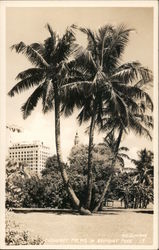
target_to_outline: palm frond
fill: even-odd
[[[51,28],[50,23],[49,25],[47,22],[46,27],[48,30],[52,38],[53,37],[54,37],[55,32],[54,34],[52,27]]]
[[[38,86],[27,100],[23,106],[22,105],[21,110],[23,114],[23,119],[25,119],[29,116],[36,106],[39,100],[42,96],[43,90],[43,86],[42,84]]]
[[[31,68],[29,69],[28,69],[19,73],[16,78],[16,80],[20,80],[19,79],[23,80],[29,77],[33,77],[33,76],[41,74],[40,75],[42,76],[44,72],[44,69],[42,68]]]
[[[127,154],[121,153],[118,155],[123,158],[129,159],[130,160],[131,159]]]
[[[87,49],[85,49],[81,46],[78,46],[74,54],[75,59],[76,61],[76,65],[79,66],[81,65],[91,72],[93,75],[93,72],[97,73],[97,67],[96,60],[94,60],[94,59],[91,52]]]
[[[112,114],[113,112],[115,116],[120,117],[121,122],[123,126],[123,130],[128,124],[128,108],[124,100],[125,99],[122,99],[112,88],[111,91],[111,99],[110,97],[108,104],[106,105],[109,105],[109,108]]]
[[[124,168],[125,164],[123,158],[118,155],[116,157],[116,161],[120,161],[119,162],[122,168]]]
[[[36,43],[38,42],[30,44],[31,49],[32,48],[40,54],[43,55],[44,51],[44,49],[45,49],[43,44],[41,43]]]
[[[17,53],[21,53],[25,55],[33,65],[41,67],[46,67],[50,66],[48,64],[39,52],[32,48],[31,46],[27,45],[26,46],[23,42],[19,42],[21,43],[13,45],[11,47],[12,50],[15,49]]]
[[[130,127],[135,133],[140,135],[144,135],[151,140],[152,140],[152,137],[148,129],[145,128],[134,116],[129,113],[129,123]]]
[[[77,82],[69,83],[61,87],[61,95],[62,107],[61,111],[67,116],[71,115],[75,107],[82,108],[83,105],[85,105],[86,100],[89,99],[92,93],[91,90],[92,86],[92,82],[84,81],[79,81]]]
[[[150,95],[143,90],[137,87],[133,87],[133,90],[131,94],[130,92],[131,96],[131,97],[136,98],[138,99],[138,97],[141,102],[141,99],[144,103],[145,102],[147,108],[149,108],[152,112],[153,110],[153,103],[151,98]]]
[[[152,72],[146,68],[145,68],[137,61],[133,62],[126,63],[118,67],[112,75],[111,78],[113,80],[117,79],[119,81],[123,84],[131,83],[139,79],[144,81],[143,82],[143,83],[147,83],[151,81],[152,81]],[[141,85],[141,82],[140,83]],[[139,86],[139,83],[138,84]]]
[[[89,120],[92,115],[92,111],[91,98],[87,99],[89,98],[85,99],[85,103],[82,108],[82,109],[79,114],[78,113],[77,119],[79,123],[80,126],[83,122],[85,122],[89,121]],[[86,133],[89,131],[89,126],[88,129],[87,128]]]
[[[123,84],[117,83],[119,82],[113,81],[112,84],[114,88],[120,96],[122,96],[129,106],[130,104],[132,108],[136,108],[134,107],[136,106],[137,109],[137,106],[135,104],[135,101],[139,101],[141,103],[142,101],[143,105],[145,102],[145,108],[149,108],[152,112],[153,110],[153,103],[151,99],[151,98],[147,92],[136,86],[131,86]],[[139,105],[138,103],[137,105]]]
[[[76,47],[75,43],[74,45],[75,40],[75,36],[73,30],[70,28],[68,28],[62,38],[58,40],[58,43],[55,50],[53,54],[54,58],[54,59],[56,62],[57,63],[62,62],[60,61],[68,60],[69,56],[73,53]]]
[[[124,147],[120,147],[118,151],[120,152],[121,151],[129,151],[129,148],[127,147],[122,146]]]
[[[62,86],[61,87],[62,96],[63,94],[65,97],[65,93],[67,96],[68,92],[68,91],[72,91],[79,92],[79,93],[83,92],[83,95],[87,96],[91,94],[92,86],[93,85],[92,81],[76,81],[78,82],[73,82],[66,84]]]
[[[98,33],[96,37],[97,41],[97,43],[99,58],[101,67],[103,67],[103,65],[104,55],[108,52],[106,52],[112,41],[112,37],[113,31],[114,31],[113,26],[108,24],[109,25],[106,25],[102,27],[98,30]]]
[[[106,117],[103,117],[102,126],[100,129],[102,130],[100,131],[106,132],[104,131],[109,131],[108,133],[108,137],[113,131],[118,130],[119,130],[121,126],[121,120],[117,119],[117,117],[113,116],[110,114],[109,113],[109,117],[105,118]]]
[[[105,39],[104,53],[103,58],[103,67],[105,72],[109,73],[115,69],[119,64],[119,60],[122,55],[127,44],[129,39],[129,34],[132,30],[131,29],[127,29],[124,25],[120,25],[116,28],[112,28],[112,31],[109,31],[109,35],[108,35],[107,39]]]
[[[72,61],[67,64],[67,65],[69,69],[68,80],[69,83],[73,82],[82,81],[90,80],[92,77],[92,75],[87,68],[83,65],[78,63],[78,65],[75,60]]]
[[[97,59],[98,55],[97,46],[96,35],[93,31],[88,28],[81,28],[80,26],[79,30],[82,32],[87,35],[88,44],[87,48],[90,53],[91,51],[91,53],[93,56],[93,60],[95,61],[97,60],[98,62],[98,57]]]
[[[57,45],[59,41],[59,37],[57,36],[56,32],[53,31],[51,26],[48,24],[46,24],[46,28],[47,28],[50,34],[50,37],[49,37],[44,41],[44,45],[45,49],[43,55],[47,62],[49,62],[49,64],[54,63],[54,55],[56,48]]]
[[[43,78],[42,75],[38,74],[36,75],[34,75],[23,80],[17,83],[8,93],[9,96],[13,97],[16,93],[18,94],[22,92],[23,91],[27,90],[31,87],[36,86],[34,85],[39,85]]]
[[[118,79],[116,80],[121,81],[122,84],[126,84],[130,82],[132,83],[134,80],[138,79],[138,70],[140,66],[141,68],[141,64],[138,62],[134,62],[130,63],[126,63],[118,67],[112,75],[111,78],[114,79]]]
[[[140,113],[142,114],[138,113],[133,115],[139,120],[139,122],[145,123],[144,124],[145,126],[149,128],[153,128],[153,117],[149,115],[147,115]]]
[[[118,57],[121,56],[121,55],[124,51],[125,47],[127,44],[129,40],[130,31],[131,32],[135,29],[129,29],[123,24],[120,25],[116,28],[114,33],[113,34],[113,42],[111,49],[116,49],[118,56]]]

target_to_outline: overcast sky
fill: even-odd
[[[18,73],[32,66],[27,60],[24,55],[17,54],[13,51],[10,50],[10,46],[21,41],[27,44],[34,42],[43,42],[48,36],[48,32],[45,27],[46,23],[49,23],[55,31],[62,35],[68,25],[72,25],[73,23],[83,27],[88,27],[92,29],[97,29],[101,26],[109,23],[110,24],[117,25],[122,23],[126,24],[129,28],[134,28],[136,32],[132,32],[130,36],[130,40],[123,57],[123,62],[138,60],[145,66],[153,70],[153,8],[113,8],[104,7],[100,8],[7,8],[6,18],[6,36],[7,34],[6,45],[7,73],[7,92],[13,87],[16,82],[15,79]],[[26,141],[39,140],[50,146],[52,154],[55,153],[54,120],[54,113],[52,112],[44,116],[41,112],[41,105],[39,104],[38,106],[26,120],[23,120],[20,108],[32,91],[31,90],[11,98],[6,96],[6,102],[7,124],[15,124],[23,128],[23,132],[19,134],[12,134],[10,139],[14,142],[19,141]],[[88,136],[84,132],[88,124],[86,124],[79,128],[76,119],[78,112],[77,110],[72,117],[66,119],[62,117],[61,122],[61,133],[63,157],[65,161],[73,144],[74,138],[76,131],[78,131],[81,143],[88,143]],[[141,138],[131,133],[123,138],[122,145],[128,146],[130,149],[130,156],[136,156],[136,152],[142,148],[147,147],[148,149],[152,149],[152,143],[145,138]],[[102,140],[103,134],[96,133],[95,138],[96,143]],[[84,36],[78,34],[78,42],[82,43],[86,42]],[[152,97],[152,88],[149,91]]]

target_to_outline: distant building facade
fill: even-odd
[[[50,155],[50,148],[45,146],[42,142],[36,141],[32,142],[34,143],[16,143],[9,147],[9,158],[18,162],[23,162],[27,164],[30,168],[33,171],[39,174],[41,172],[45,165],[45,163],[47,159]]]

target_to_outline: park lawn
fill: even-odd
[[[68,214],[46,213],[39,213],[35,212],[31,213],[16,213],[10,212],[11,217],[16,223],[20,225],[20,230],[27,230],[35,235],[39,235],[41,237],[45,240],[45,244],[53,245],[54,244],[98,244],[105,245],[118,244],[116,245],[125,244],[133,244],[150,245],[154,243],[152,242],[153,236],[153,214],[143,213],[137,213],[133,211],[126,210],[116,211],[111,210],[102,214],[96,214],[92,216],[85,216]]]

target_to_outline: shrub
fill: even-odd
[[[42,245],[44,244],[44,240],[40,237],[35,235],[32,235],[29,231],[21,230],[18,224],[15,223],[15,222],[9,213],[7,213],[6,218],[6,232],[5,239],[6,245]]]

